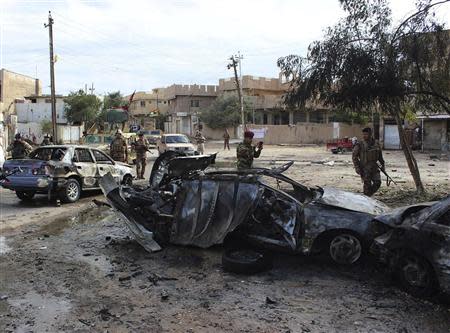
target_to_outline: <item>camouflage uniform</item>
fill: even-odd
[[[123,162],[127,162],[128,159],[127,146],[126,142],[123,137],[117,137],[111,142],[110,147],[110,155],[113,160]]]
[[[140,138],[135,142],[134,147],[134,149],[136,153],[136,167],[137,177],[140,179],[144,179],[144,175],[146,166],[146,152],[147,152],[149,148],[149,144],[145,138]]]
[[[377,161],[380,161],[382,167],[384,168],[385,163],[382,154],[382,150],[377,140],[370,139],[367,141],[363,140],[355,145],[352,156],[354,166],[356,171],[361,177],[364,183],[363,188],[364,194],[371,197],[379,188],[381,184],[380,172],[377,166]]]
[[[32,146],[26,142],[22,140],[15,140],[8,146],[7,151],[7,152],[11,152],[12,158],[13,159],[22,159],[27,157],[29,153],[33,150]]]
[[[261,153],[261,149],[257,149],[254,145],[253,147],[250,143],[248,143],[243,142],[238,145],[237,150],[237,167],[240,169],[247,169],[252,168],[253,160],[254,158],[258,158],[259,157]]]
[[[198,131],[195,136],[194,138],[195,138],[197,146],[197,150],[199,153],[200,154],[204,154],[205,145],[204,144],[206,140],[205,137],[203,137],[202,133]]]

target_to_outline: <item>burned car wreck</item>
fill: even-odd
[[[405,290],[416,296],[430,296],[439,289],[450,294],[450,195],[437,203],[423,203],[396,209],[389,213],[375,217],[375,223],[382,223],[391,228],[388,232],[376,238],[371,248],[371,252],[375,254],[381,261],[387,264],[394,276]]]
[[[180,156],[171,152],[161,155],[154,163],[150,179],[150,185],[146,188],[119,186],[109,174],[102,178],[100,185],[109,202],[129,227],[138,242],[148,251],[157,251],[167,243],[205,248],[222,243],[229,234],[238,234],[250,242],[285,251],[302,254],[307,254],[324,251],[337,263],[346,264],[357,263],[374,239],[386,230],[372,226],[373,217],[387,212],[389,208],[380,202],[362,195],[329,188],[309,188],[282,174],[294,163],[288,163],[278,168],[270,169],[260,168],[245,170],[225,170],[205,169],[215,161],[215,155]]]

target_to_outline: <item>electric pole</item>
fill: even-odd
[[[233,68],[238,95],[240,105],[241,113],[241,123],[244,131],[245,126],[244,105],[243,104],[242,79],[241,62],[243,58],[239,51],[237,56],[232,56],[228,59],[231,60],[231,63],[227,65],[227,69]],[[239,66],[239,73],[240,71],[239,78],[238,77],[237,70],[236,66]]]
[[[54,63],[53,41],[53,27],[54,21],[52,18],[51,13],[49,10],[48,23],[43,25],[45,28],[49,28],[49,41],[50,63],[50,70],[51,92],[51,104],[52,120],[53,142],[56,145],[58,141],[57,134],[57,124],[56,105],[55,86]]]

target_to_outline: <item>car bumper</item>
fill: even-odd
[[[8,179],[0,182],[0,185],[4,188],[14,191],[33,191],[39,193],[46,193],[50,190],[52,190],[58,186],[59,181],[47,176],[37,176],[35,177],[8,177]]]

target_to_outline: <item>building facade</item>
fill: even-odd
[[[169,105],[164,93],[165,88],[156,88],[149,92],[136,92],[133,97],[128,109],[130,117],[129,121],[129,125],[142,129],[149,130],[155,129],[156,123],[154,119],[160,115],[165,115],[168,111]],[[125,100],[129,101],[131,95],[128,95]]]
[[[25,96],[34,95],[41,95],[41,85],[39,79],[33,78],[26,75],[19,74],[5,69],[0,69],[0,143],[4,146],[8,144],[12,139],[17,129],[16,126],[17,120],[16,116],[15,101],[17,99],[24,99]]]

